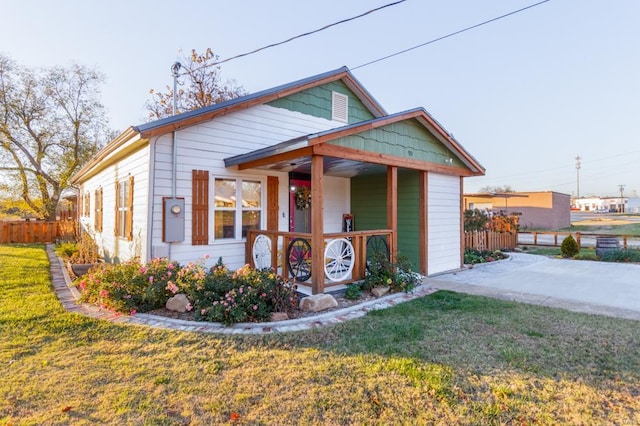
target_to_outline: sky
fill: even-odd
[[[251,93],[346,66],[390,114],[423,106],[486,168],[486,176],[465,179],[465,192],[476,192],[486,186],[509,186],[517,191],[554,191],[569,194],[611,196],[619,195],[622,184],[625,197],[640,195],[640,4],[639,0],[551,0],[517,14],[367,66],[358,66],[533,4],[540,0],[409,0],[358,19],[222,65],[223,79],[232,79]],[[230,0],[109,0],[76,1],[68,0],[0,0],[3,22],[0,26],[0,53],[29,68],[79,64],[95,68],[107,76],[101,94],[112,128],[120,131],[148,120],[144,106],[151,89],[161,90],[172,83],[170,67],[183,53],[210,48],[223,60],[388,4],[393,0]],[[579,173],[574,158],[581,156]]]

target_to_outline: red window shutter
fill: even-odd
[[[278,230],[278,209],[279,211],[278,196],[279,184],[278,177],[272,176],[267,176],[267,230],[276,231]]]
[[[209,236],[208,226],[209,204],[209,172],[204,170],[192,170],[192,245],[207,245]]]
[[[134,177],[130,175],[129,180],[129,191],[127,203],[125,236],[126,235],[128,240],[131,241],[133,240],[133,211],[134,189]]]
[[[96,232],[102,232],[102,188],[98,188],[100,189],[95,190],[94,195],[95,200],[94,215],[94,227]]]

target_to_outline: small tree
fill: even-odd
[[[572,235],[568,235],[561,243],[561,252],[563,257],[567,257],[571,258],[575,256],[579,253],[579,249],[578,245],[576,241]]]
[[[469,232],[480,231],[486,229],[489,219],[486,213],[480,210],[476,209],[470,210],[464,210],[464,231]]]
[[[232,80],[222,81],[220,66],[215,64],[219,57],[209,48],[202,54],[197,53],[194,48],[189,57],[182,56],[178,71],[178,87],[176,95],[176,113],[184,112],[197,109],[245,95],[246,91]],[[150,121],[171,116],[173,112],[173,88],[167,85],[164,92],[151,89],[149,93],[153,96],[146,104]]]

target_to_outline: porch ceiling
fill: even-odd
[[[374,164],[339,158],[331,157],[324,157],[323,161],[324,165],[324,174],[329,176],[350,178],[355,176],[386,173],[386,166],[378,164]],[[311,174],[311,156],[306,156],[295,159],[280,161],[255,168],[266,170],[270,170],[284,172],[292,172],[306,174]]]

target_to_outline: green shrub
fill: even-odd
[[[579,253],[579,249],[578,245],[576,241],[572,235],[568,235],[561,243],[561,252],[563,257],[567,257],[571,258],[575,256]]]
[[[88,274],[78,279],[74,283],[81,291],[81,302],[94,304],[117,313],[134,314],[164,307],[168,299],[177,293],[184,293],[189,300],[188,310],[195,309],[195,319],[233,324],[239,322],[269,320],[271,312],[285,312],[291,315],[298,304],[298,297],[295,284],[286,283],[274,271],[252,269],[247,265],[232,274],[220,263],[209,271],[199,262],[190,262],[184,266],[166,259],[155,259],[143,264],[136,258],[130,261],[119,264],[101,264]]]
[[[464,264],[475,264],[488,262],[492,262],[498,260],[504,259],[509,256],[499,250],[492,251],[488,250],[481,251],[474,249],[466,249],[464,253]]]
[[[66,260],[72,257],[78,250],[77,244],[74,242],[61,242],[55,245],[55,252],[64,259]]]
[[[348,284],[345,293],[345,298],[349,300],[356,300],[363,296],[363,292],[359,283],[350,283],[352,284]]]
[[[97,305],[101,307],[118,313],[133,314],[137,312],[144,312],[163,307],[169,298],[181,290],[173,280],[179,267],[177,263],[169,262],[165,259],[155,259],[143,265],[137,257],[129,261],[119,264],[101,263],[87,274],[75,280],[74,284],[82,291],[80,301]]]
[[[471,210],[464,210],[464,231],[469,232],[478,231],[486,229],[489,219],[486,213],[482,211],[477,209]]]
[[[618,250],[613,250],[605,252],[601,258],[602,261],[611,262],[640,262],[640,249],[620,249]]]
[[[582,251],[573,257],[573,259],[578,260],[588,260],[596,261],[600,260],[596,253],[595,250],[582,250]]]
[[[368,269],[364,281],[361,282],[360,286],[363,291],[369,291],[377,286],[388,286],[392,292],[404,291],[408,292],[414,289],[418,283],[419,275],[412,271],[410,261],[404,256],[398,254],[396,264],[387,259],[385,253],[375,253],[368,265]]]
[[[256,270],[246,265],[230,275],[226,268],[218,266],[214,268],[204,283],[203,290],[195,294],[196,319],[219,322],[229,325],[239,322],[257,322],[269,320],[272,312],[286,312],[290,315],[299,303],[295,285],[284,282],[275,272],[268,270]]]

